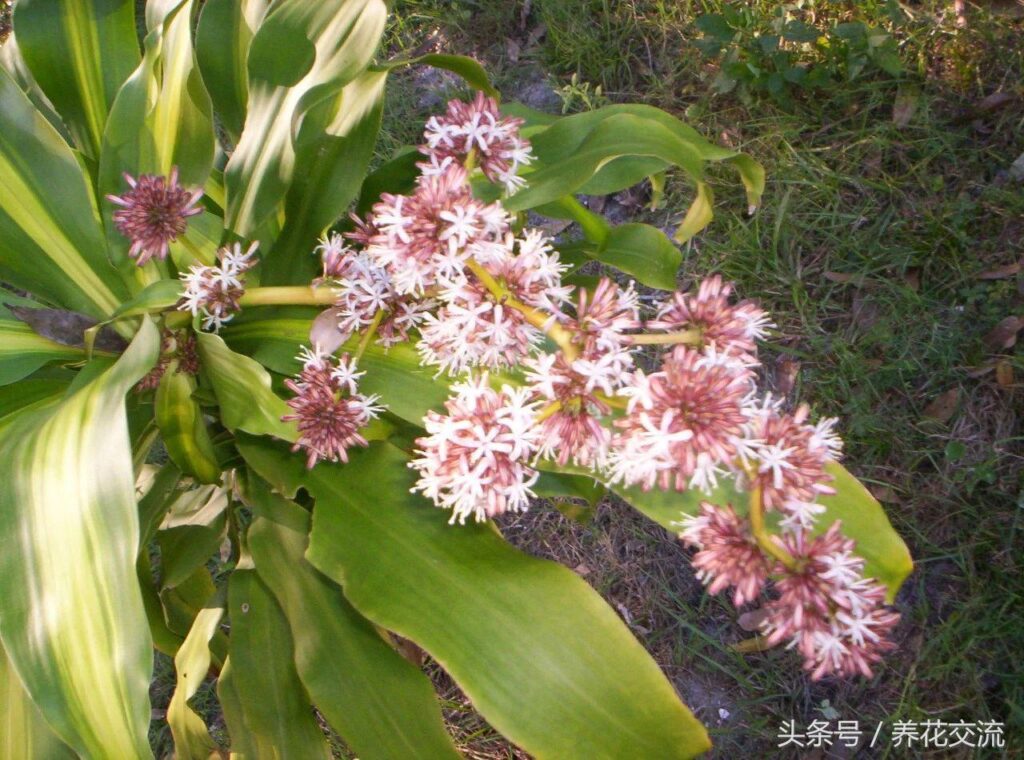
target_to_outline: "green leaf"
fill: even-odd
[[[561,565],[528,557],[506,543],[489,524],[448,526],[448,515],[408,491],[414,479],[403,453],[386,443],[355,452],[348,466],[323,466],[305,472],[301,457],[285,455],[268,442],[253,439],[243,452],[250,465],[269,480],[303,484],[317,499],[308,560],[341,585],[351,605],[376,624],[412,639],[434,657],[460,685],[482,715],[498,730],[529,753],[542,757],[692,757],[710,747],[706,732],[678,698],[667,679],[613,611],[583,580]]]
[[[237,703],[238,715],[233,715],[235,704],[224,706],[228,729],[233,742],[253,743],[258,749],[252,757],[265,758],[299,758],[303,760],[330,759],[330,751],[313,715],[310,702],[295,670],[292,639],[284,614],[268,589],[253,570],[240,568],[231,575],[229,586],[229,615],[231,624],[230,657],[231,668],[229,686]]]
[[[198,690],[205,678],[211,663],[210,641],[217,631],[224,612],[224,600],[215,598],[198,614],[188,635],[174,657],[176,676],[176,687],[167,711],[167,721],[174,740],[176,760],[208,760],[218,749],[201,717],[189,706],[188,701]]]
[[[10,549],[0,553],[0,636],[14,667],[31,696],[57,734],[80,754],[97,757],[137,758],[151,756],[147,736],[150,713],[148,691],[152,664],[151,641],[135,572],[139,536],[130,445],[123,396],[155,363],[160,341],[158,329],[148,320],[119,361],[57,405],[19,416],[0,432],[0,532],[10,543]]]
[[[186,474],[193,476],[199,483],[215,483],[219,481],[221,471],[201,409],[192,396],[196,389],[195,379],[189,374],[178,371],[177,361],[172,361],[165,369],[156,392],[154,402],[155,419],[168,454],[173,462]]]
[[[458,75],[472,87],[483,92],[487,95],[496,99],[501,97],[490,81],[485,68],[476,60],[467,56],[448,54],[431,53],[412,58],[392,60],[376,68],[386,70],[391,70],[395,68],[423,64],[447,70]]]
[[[297,439],[297,430],[294,424],[282,422],[282,416],[289,414],[291,410],[271,389],[270,375],[253,359],[231,351],[219,336],[206,333],[197,333],[198,350],[204,374],[210,380],[220,408],[221,419],[225,426],[232,430],[241,430],[258,435],[269,435],[293,442]]]
[[[55,376],[48,373],[41,377],[39,373],[19,382],[5,386],[0,397],[0,427],[8,423],[19,414],[50,405],[60,400],[68,388],[74,373],[62,370],[60,375]]]
[[[287,618],[295,646],[295,664],[314,704],[360,758],[381,758],[459,758],[445,731],[437,698],[427,677],[386,643],[374,626],[353,609],[338,588],[305,560],[311,516],[302,508],[268,492],[265,485],[254,478],[250,492],[256,516],[247,536],[260,578],[270,587]]]
[[[612,228],[594,256],[598,260],[633,276],[642,284],[665,290],[675,290],[677,273],[682,259],[680,251],[661,230],[647,224],[627,223]]]
[[[71,149],[32,104],[6,71],[0,70],[0,279],[67,308],[101,319],[115,310],[128,294],[108,259],[102,228],[83,170]]]
[[[284,199],[296,170],[295,136],[300,133],[306,113],[321,101],[334,96],[367,67],[376,49],[386,21],[386,8],[382,0],[323,0],[315,4],[304,0],[280,0],[274,3],[252,40],[248,57],[248,110],[243,131],[224,173],[228,192],[226,227],[241,237],[250,237]]]
[[[119,319],[164,311],[174,306],[181,299],[183,288],[182,282],[177,279],[161,279],[150,284],[130,299],[124,302],[108,317],[107,322]]]
[[[57,343],[36,333],[25,323],[12,317],[6,310],[0,307],[0,386],[7,385],[23,379],[44,365],[52,361],[82,361],[86,357],[82,349]]]
[[[295,142],[295,162],[297,170],[285,200],[285,222],[275,248],[265,257],[261,276],[263,284],[306,283],[316,274],[317,260],[311,253],[319,236],[346,210],[358,194],[372,156],[380,126],[386,72],[366,72],[347,84],[338,95],[319,104],[307,113]]]
[[[33,105],[48,121],[66,142],[70,143],[72,139],[66,126],[34,79],[25,62],[18,45],[14,32],[10,31],[7,38],[0,47],[0,64],[28,97]]]
[[[270,4],[269,0],[207,0],[203,6],[196,32],[195,44],[200,71],[217,113],[232,139],[237,142],[245,121],[248,96],[246,62],[251,41]]]
[[[172,504],[164,519],[156,536],[161,556],[161,589],[173,588],[189,581],[196,571],[204,567],[220,546],[224,538],[227,524],[228,497],[223,488],[207,487],[187,492]]]
[[[18,676],[10,665],[2,648],[0,648],[0,756],[11,760],[41,758],[48,760],[70,760],[76,756],[51,730],[36,706],[25,691]]]
[[[109,194],[119,195],[127,189],[122,173],[168,175],[176,166],[182,185],[191,188],[204,186],[213,164],[215,143],[211,102],[199,74],[191,41],[191,22],[196,0],[151,0],[147,8],[147,33],[143,60],[119,92],[104,134],[99,165],[99,191],[112,259],[130,280],[141,276],[134,261],[128,257],[129,241],[114,227],[113,214],[117,207],[105,197]],[[173,247],[179,248],[185,243],[180,240]]]
[[[131,0],[17,0],[14,17],[14,24],[23,56],[36,81],[62,116],[80,149],[88,156],[97,158],[108,113],[118,90],[139,61],[135,22],[135,2]]]

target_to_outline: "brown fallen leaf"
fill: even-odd
[[[853,282],[856,276],[852,274],[829,271],[825,271],[823,276],[830,281],[842,284]]]
[[[1001,108],[1014,101],[1015,97],[1011,94],[1003,91],[997,91],[987,96],[977,103],[975,107],[977,112],[982,113],[994,111]]]
[[[759,630],[761,624],[769,615],[769,611],[763,608],[760,608],[740,614],[737,620],[739,626],[744,630],[750,632]]]
[[[1010,387],[1014,384],[1014,374],[1012,365],[1007,360],[1001,360],[995,364],[995,375],[998,386],[1005,388]]]
[[[1011,348],[1016,344],[1018,332],[1024,327],[1024,318],[1016,316],[1009,316],[1002,320],[984,336],[983,341],[990,350],[997,351]]]
[[[942,423],[946,423],[952,418],[956,411],[959,400],[959,388],[953,388],[941,394],[930,402],[923,411],[922,416]]]
[[[515,63],[519,61],[521,50],[521,46],[519,42],[513,38],[508,38],[506,41],[506,53],[510,62]]]
[[[914,292],[918,292],[920,288],[921,269],[918,267],[909,267],[904,274],[904,281],[907,287]]]
[[[577,566],[573,568],[574,572],[581,576],[586,576],[590,574],[591,570],[587,564],[581,562]]]
[[[791,359],[783,359],[779,361],[777,369],[776,382],[777,389],[780,395],[787,396],[792,393],[800,370],[801,364],[799,361]]]
[[[987,280],[993,280],[1004,279],[1015,276],[1021,271],[1023,262],[1019,261],[1001,266],[994,269],[983,272],[978,275],[978,279]]]
[[[878,501],[892,504],[900,502],[894,489],[886,485],[871,484],[867,487],[869,491]]]

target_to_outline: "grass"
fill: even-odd
[[[1024,257],[1024,188],[1006,170],[1024,150],[1023,24],[1011,3],[968,8],[966,29],[958,26],[950,3],[811,3],[819,26],[857,19],[890,31],[898,41],[905,72],[898,80],[877,72],[803,96],[784,109],[767,99],[710,95],[715,68],[693,46],[696,16],[720,10],[720,2],[537,0],[528,5],[487,0],[449,3],[397,2],[394,45],[405,50],[421,45],[478,55],[511,98],[546,85],[548,110],[587,106],[575,93],[582,82],[614,101],[645,101],[675,112],[712,138],[747,151],[766,166],[769,181],[763,207],[747,218],[741,192],[726,170],[717,175],[717,218],[684,252],[681,285],[718,271],[771,310],[780,327],[765,349],[766,383],[795,402],[809,402],[817,414],[842,416],[850,467],[872,487],[915,556],[916,568],[896,601],[904,617],[896,635],[900,646],[869,681],[811,683],[786,651],[740,657],[728,645],[745,636],[728,604],[703,594],[677,544],[619,503],[605,502],[585,527],[543,508],[505,525],[506,535],[524,549],[577,568],[621,613],[714,735],[716,757],[777,757],[776,734],[783,720],[857,719],[869,734],[884,720],[883,740],[896,720],[996,720],[1005,722],[1009,756],[1024,747],[1024,572],[1024,480],[1020,380],[1024,367],[1020,349],[995,347],[985,338],[1001,319],[1022,313],[1024,282],[1019,274],[990,278]],[[413,86],[400,79],[390,96],[399,116],[385,119],[388,138],[406,142]],[[679,179],[669,183],[665,210],[644,216],[663,227],[678,219],[692,191]],[[858,757],[902,756],[902,749],[860,747]],[[744,5],[768,18],[776,5],[758,0]],[[893,119],[896,99],[913,110],[902,125]],[[934,418],[939,397],[954,401],[951,413]],[[995,108],[984,99],[999,91],[1011,96]]]

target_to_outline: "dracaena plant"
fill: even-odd
[[[325,723],[361,758],[457,757],[417,651],[437,660],[495,729],[536,757],[689,757],[708,748],[707,734],[621,620],[583,580],[559,565],[527,556],[505,542],[493,519],[546,498],[594,503],[610,490],[695,548],[694,566],[711,593],[728,592],[737,605],[761,603],[764,630],[751,649],[790,644],[813,678],[871,676],[897,617],[887,606],[910,569],[909,555],[875,500],[839,463],[837,425],[757,392],[757,343],[771,335],[770,316],[712,276],[690,291],[676,291],[680,249],[658,228],[638,223],[610,225],[575,196],[616,192],[650,177],[657,197],[668,171],[680,171],[696,189],[674,237],[684,242],[710,222],[713,203],[704,172],[715,161],[737,169],[752,207],[760,201],[764,173],[752,158],[711,144],[671,115],[650,107],[618,105],[560,119],[499,101],[479,65],[454,55],[390,61],[378,48],[387,12],[381,0],[206,0],[150,0],[138,39],[134,0],[18,0],[0,74],[0,277],[6,284],[0,334],[0,735],[15,757],[147,757],[153,647],[173,657],[177,683],[167,716],[178,758],[205,757],[219,748],[189,701],[212,674],[233,755],[326,757]],[[426,120],[421,145],[373,161],[389,72],[413,64],[448,67],[479,92]],[[33,332],[42,306],[91,318],[78,346]],[[582,237],[553,240],[531,225],[541,216],[576,221]]]

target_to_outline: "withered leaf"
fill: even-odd
[[[1009,316],[1002,320],[982,338],[985,344],[990,350],[997,351],[1011,348],[1016,344],[1018,332],[1024,327],[1024,318],[1016,316]]]
[[[943,423],[948,422],[953,416],[956,411],[959,400],[959,388],[953,388],[941,394],[930,402],[923,412],[921,416]]]

